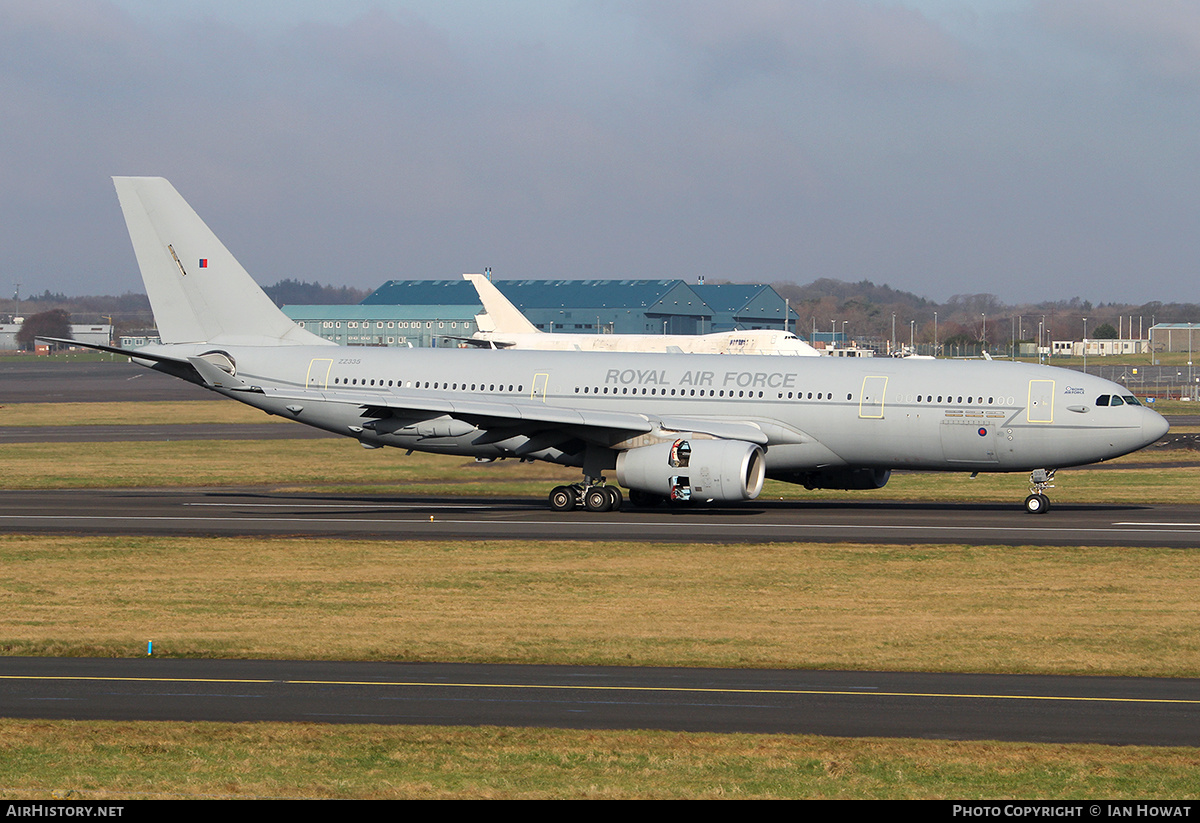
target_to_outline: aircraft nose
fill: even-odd
[[[1150,445],[1165,436],[1169,429],[1169,423],[1162,415],[1149,409],[1144,409],[1145,413],[1142,423],[1142,427],[1143,438],[1146,445]]]

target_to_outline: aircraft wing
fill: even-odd
[[[510,398],[503,400],[481,400],[440,392],[398,392],[387,394],[318,390],[261,388],[265,395],[302,403],[306,400],[359,406],[364,409],[364,417],[419,417],[440,414],[469,422],[491,425],[543,424],[553,426],[581,426],[620,432],[643,433],[653,430],[655,426],[648,417],[639,414],[620,412],[589,411],[553,406],[527,398]]]
[[[266,395],[300,403],[306,400],[325,403],[331,402],[362,407],[364,418],[427,418],[433,415],[442,415],[471,424],[485,430],[512,430],[526,433],[560,431],[563,439],[580,438],[607,445],[658,430],[708,434],[712,437],[767,444],[767,435],[758,427],[747,423],[689,418],[671,418],[631,412],[594,410],[553,406],[533,398],[515,397],[499,400],[481,400],[454,393],[433,391],[381,393],[266,388],[261,390]]]

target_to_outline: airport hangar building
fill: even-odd
[[[693,334],[759,328],[782,329],[788,315],[794,330],[798,316],[772,287],[765,285],[690,285],[681,280],[497,280],[493,283],[539,330],[560,333]],[[475,316],[484,311],[473,286],[465,280],[394,280],[386,283],[357,305],[290,305],[282,308],[290,318],[308,330],[343,346],[376,346],[453,347],[477,331]]]

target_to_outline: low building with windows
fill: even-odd
[[[113,328],[110,324],[70,324],[70,337],[81,342],[105,345],[111,345]],[[0,350],[7,350],[18,349],[17,335],[24,323],[6,323],[0,325]]]
[[[1144,353],[1149,351],[1150,341],[1143,339],[1102,339],[1090,338],[1082,341],[1052,341],[1050,349],[1051,356],[1081,357],[1085,355],[1102,357],[1107,356]]]
[[[301,327],[321,337],[345,346],[455,347],[461,344],[460,338],[470,337],[477,331],[473,315],[482,309],[477,303],[473,305],[407,305],[401,306],[379,305],[297,305],[284,307],[283,312]]]

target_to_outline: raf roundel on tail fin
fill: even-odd
[[[334,345],[330,342],[300,328],[284,315],[166,179],[154,177],[113,177],[114,183],[162,343],[219,343],[229,345]]]

